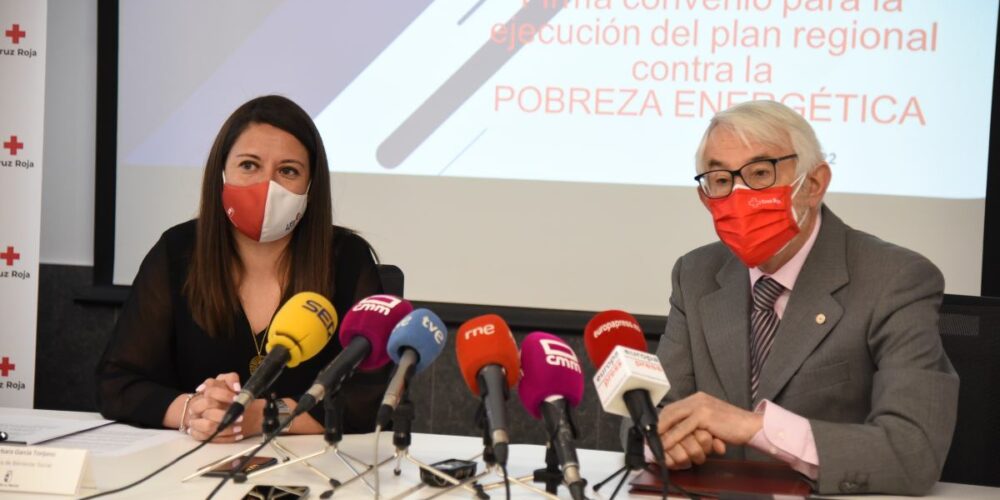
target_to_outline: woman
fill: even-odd
[[[288,98],[267,95],[245,103],[228,118],[215,140],[206,164],[198,219],[167,229],[143,261],[111,339],[98,366],[98,406],[105,417],[147,426],[177,428],[200,440],[207,439],[265,352],[266,332],[270,320],[282,303],[299,291],[314,291],[330,298],[341,318],[358,299],[382,292],[371,247],[361,237],[344,228],[333,226],[328,164],[320,135],[308,114]],[[347,433],[371,430],[388,371],[372,374],[357,373],[341,390],[345,404],[344,428]],[[271,389],[290,410],[318,372],[342,350],[338,342],[332,340],[319,354],[292,369],[286,369]],[[264,400],[253,401],[240,421],[215,438],[220,442],[232,442],[260,432]],[[323,410],[322,405],[294,420],[289,430],[294,433],[322,433]]]

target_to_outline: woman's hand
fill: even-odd
[[[216,430],[226,412],[232,404],[234,399],[241,389],[238,375],[234,373],[219,374],[215,379],[207,379],[196,391],[188,406],[187,425],[188,433],[195,439],[202,441],[207,440]],[[241,416],[235,423],[215,437],[212,442],[232,442],[242,440],[244,435]]]

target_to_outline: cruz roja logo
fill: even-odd
[[[21,40],[27,38],[27,32],[21,28],[22,27],[16,23],[11,25],[9,29],[4,30],[4,36],[7,37],[12,45],[20,45]],[[0,55],[19,56],[30,58],[37,57],[37,50],[30,48],[23,48],[19,47],[17,48],[6,49],[0,48]]]
[[[26,32],[22,30],[19,24],[15,23],[9,29],[4,32],[5,36],[9,38],[12,44],[16,45],[19,44],[22,38],[26,38],[27,34]]]
[[[5,378],[9,378],[15,370],[16,366],[7,356],[3,356],[0,360],[0,377]],[[26,385],[20,381],[5,380],[0,384],[0,388],[6,389],[21,390],[25,389]]]
[[[19,152],[24,149],[25,143],[19,139],[17,135],[10,135],[8,139],[0,141],[2,148],[0,151],[4,150],[12,157],[17,157]],[[5,167],[16,167],[28,169],[33,168],[34,166],[33,162],[27,159],[9,159],[5,160],[0,160],[0,166]]]
[[[27,271],[3,269],[6,267],[13,267],[15,262],[21,259],[21,254],[15,251],[14,246],[6,246],[6,250],[0,251],[0,278],[16,278],[24,280],[30,277],[30,275]]]

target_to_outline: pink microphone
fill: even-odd
[[[297,416],[307,411],[324,398],[327,393],[336,393],[343,382],[355,369],[366,371],[377,370],[391,361],[387,353],[387,343],[392,330],[401,319],[411,312],[413,308],[409,301],[390,295],[373,295],[362,300],[346,314],[340,327],[340,342],[344,349],[318,375],[314,383],[299,400],[292,416]]]
[[[526,410],[536,419],[543,418],[548,434],[550,445],[555,449],[565,482],[574,500],[583,500],[585,483],[581,476],[574,442],[576,431],[570,415],[570,408],[578,405],[583,397],[584,383],[580,362],[572,348],[557,336],[543,332],[533,332],[526,337],[521,345],[521,363],[522,374],[518,389],[519,396]]]

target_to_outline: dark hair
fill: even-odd
[[[244,267],[236,249],[230,223],[225,215],[222,203],[222,175],[227,157],[234,143],[250,124],[268,124],[291,134],[308,150],[311,183],[306,210],[293,232],[281,261],[285,276],[282,302],[299,291],[313,291],[328,297],[333,297],[333,231],[329,168],[321,137],[312,119],[300,106],[285,97],[270,95],[253,99],[239,107],[224,123],[211,148],[204,173],[194,249],[184,289],[195,322],[212,337],[235,332],[232,317],[239,309],[236,281]]]

